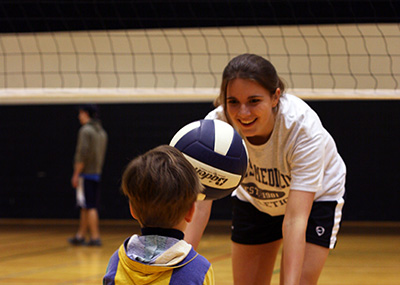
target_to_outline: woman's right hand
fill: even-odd
[[[185,241],[192,245],[195,250],[196,250],[199,244],[204,231],[208,223],[210,216],[212,205],[212,200],[204,200],[202,201],[196,201],[196,207],[195,212],[191,222],[188,225],[185,231]]]

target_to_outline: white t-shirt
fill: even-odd
[[[253,145],[244,138],[249,154],[249,164],[246,176],[239,187],[232,193],[241,200],[250,202],[259,210],[273,216],[284,215],[289,191],[291,189],[302,191],[315,192],[315,201],[337,201],[343,197],[346,171],[345,165],[337,150],[334,140],[325,129],[316,113],[303,101],[297,97],[286,93],[281,97],[272,135],[264,145]],[[205,119],[218,119],[226,121],[222,105],[209,113]]]

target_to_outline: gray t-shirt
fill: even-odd
[[[83,162],[84,164],[83,174],[97,174],[101,175],[102,171],[107,144],[108,138],[107,134],[103,128],[99,121],[92,119],[88,122],[79,129],[78,137],[74,159],[75,163],[79,162]]]

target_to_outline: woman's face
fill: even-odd
[[[267,142],[273,130],[275,119],[275,115],[273,109],[278,104],[280,95],[280,90],[278,87],[275,93],[271,96],[270,92],[256,82],[251,80],[238,78],[229,82],[227,86],[227,90],[226,94],[227,98],[226,105],[227,113],[235,127],[247,138],[250,143],[257,145]]]

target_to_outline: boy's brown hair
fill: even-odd
[[[139,156],[130,162],[123,173],[122,182],[122,189],[124,194],[128,196],[131,208],[142,227],[152,227],[171,228],[180,223],[196,201],[198,194],[202,191],[203,187],[193,167],[183,155],[180,151],[173,147],[166,145],[162,145],[151,150]]]

